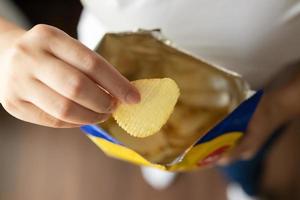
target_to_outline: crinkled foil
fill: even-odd
[[[166,164],[170,163],[186,150],[210,129],[220,121],[244,100],[248,91],[247,85],[237,74],[221,68],[210,65],[193,56],[188,54],[173,46],[172,43],[163,37],[157,29],[153,31],[143,31],[119,33],[109,33],[105,35],[96,51],[106,59],[122,73],[126,77],[131,80],[150,78],[159,78],[168,77],[174,79],[180,88],[181,94],[177,103],[174,111],[169,120],[157,134],[146,138],[136,138],[131,136],[118,126],[115,121],[111,119],[100,125],[102,127],[126,146],[134,150],[153,163]]]

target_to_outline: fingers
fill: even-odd
[[[22,101],[18,101],[18,105],[14,106],[6,107],[6,110],[12,114],[13,116],[26,122],[38,124],[44,126],[56,128],[71,128],[78,127],[81,125],[77,124],[68,123],[53,117],[32,104],[28,102]]]
[[[111,65],[107,62],[100,56],[83,45],[63,32],[55,28],[43,25],[39,25],[33,30],[38,38],[42,39],[49,38],[51,41],[44,43],[44,48],[57,57],[63,60],[76,68],[85,74],[96,82],[103,88],[115,97],[120,100],[124,102],[131,103],[136,103],[140,100],[140,96],[136,88]]]
[[[291,120],[295,118],[300,116],[300,79],[298,75],[298,78],[292,79],[284,85],[280,87],[266,93],[262,98],[248,126],[246,135],[242,139],[235,149],[225,157],[220,160],[218,164],[225,165],[235,160],[240,159],[249,159],[254,156],[257,152],[264,144],[276,130]]]
[[[24,97],[25,101],[30,102],[48,114],[59,120],[74,124],[89,124],[98,123],[107,119],[111,115],[107,114],[100,114],[87,109],[72,101],[60,95],[46,86],[42,83],[38,81],[33,81],[30,86],[32,91],[40,91],[38,92],[32,92]]]
[[[133,88],[130,83],[99,56],[95,53],[89,50],[81,44],[56,28],[44,25],[39,25],[26,32],[16,39],[8,49],[3,52],[0,79],[0,102],[11,114],[25,121],[53,127],[72,127],[84,124],[97,123],[103,121],[109,117],[114,108],[117,100],[111,94],[117,94],[117,95],[130,93]],[[98,68],[98,64],[104,69],[99,71],[110,71],[96,78],[95,73],[100,73],[96,70],[88,70],[88,64],[84,65],[85,61],[81,63],[86,57],[92,58],[86,62],[98,63],[90,66]],[[112,81],[102,85],[102,80],[106,80],[108,76],[112,76],[107,79],[116,80],[116,84]],[[73,61],[76,65],[72,65]]]
[[[47,55],[40,56],[40,60],[48,60],[43,66],[36,69],[35,70],[34,74],[37,79],[44,83],[51,88],[61,95],[67,98],[88,109],[98,113],[110,113],[115,109],[116,103],[112,96],[103,90],[96,84],[86,76],[82,73],[62,61],[50,56],[46,54]]]

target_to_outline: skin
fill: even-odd
[[[237,147],[233,149],[234,150],[224,157],[220,159],[219,164],[222,165],[226,165],[239,159],[244,159],[246,160],[252,158],[267,140],[273,132],[284,125],[288,128],[290,123],[299,119],[300,115],[300,63],[298,62],[287,67],[275,77],[272,80],[265,89],[265,92],[252,118],[249,123],[246,134],[241,140]]]
[[[15,117],[22,120],[40,125],[59,128],[64,128],[77,127],[84,124],[90,124],[97,123],[107,120],[114,110],[118,101],[126,103],[138,103],[141,98],[136,88],[112,66],[103,58],[83,45],[78,41],[72,38],[62,31],[54,27],[46,25],[38,25],[27,31],[20,28],[0,18],[0,101],[5,110]]]
[[[283,132],[279,139],[273,144],[264,162],[263,176],[262,176],[260,181],[259,188],[260,193],[263,198],[262,199],[280,200],[295,199],[300,199],[300,173],[299,169],[300,165],[300,159],[298,153],[300,149],[299,143],[300,139],[300,117],[296,120],[290,121],[286,126],[286,128]]]

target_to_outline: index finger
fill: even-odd
[[[87,75],[87,76],[93,80],[113,96],[122,101],[128,103],[136,103],[140,101],[140,96],[138,90],[123,76],[110,64],[102,57],[95,52],[87,48],[83,44],[69,36],[64,32],[57,29],[58,34],[54,31],[53,37],[51,37],[51,41],[47,43],[47,48],[52,54],[68,63]]]

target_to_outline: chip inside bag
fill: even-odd
[[[128,161],[140,165],[150,166],[169,171],[187,171],[213,165],[222,155],[234,147],[237,142],[243,135],[250,119],[263,92],[259,91],[252,95],[247,83],[238,74],[210,64],[178,48],[168,40],[158,30],[150,31],[140,30],[135,32],[107,33],[95,50],[114,66],[138,88],[147,103],[143,104],[143,97],[142,103],[131,107],[127,105],[119,105],[112,118],[98,125],[87,125],[80,127],[92,141],[109,156]],[[156,98],[161,98],[158,102]]]

